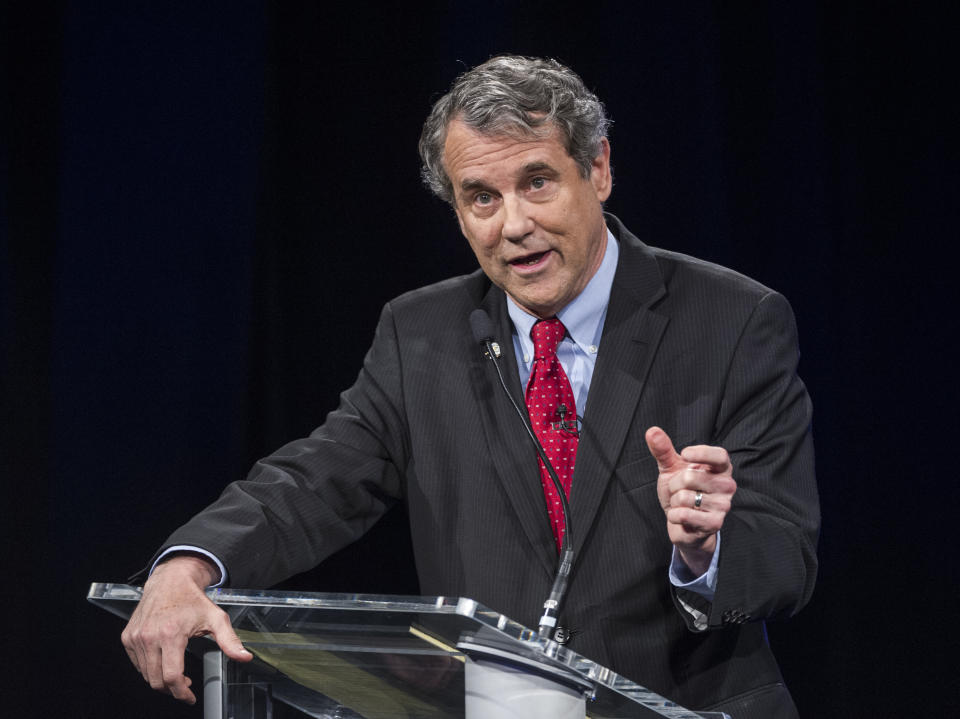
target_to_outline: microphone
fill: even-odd
[[[560,422],[552,422],[551,427],[555,430],[560,431],[579,438],[580,434],[578,423],[581,419],[578,414],[572,423],[566,420],[566,416],[569,411],[565,404],[561,403],[557,410]]]
[[[483,309],[477,309],[472,312],[469,318],[472,332],[474,339],[484,347],[485,356],[489,358],[498,359],[501,355],[499,344],[496,343],[493,338],[494,335],[493,326],[488,314]],[[492,351],[493,357],[490,356]]]
[[[526,415],[517,403],[507,387],[499,361],[501,350],[499,345],[494,338],[494,328],[487,312],[481,309],[476,309],[471,314],[469,319],[474,339],[483,348],[484,356],[492,361],[497,372],[502,389],[516,412],[546,469],[556,489],[560,500],[566,528],[561,546],[560,561],[551,591],[543,606],[543,614],[540,619],[538,634],[548,640],[552,640],[562,602],[565,596],[574,559],[574,552],[572,546],[572,536],[571,513],[563,487],[541,444],[529,423]],[[564,422],[563,412],[560,421]]]

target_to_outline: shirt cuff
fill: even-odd
[[[716,588],[721,538],[719,531],[716,536],[716,546],[708,569],[701,576],[695,577],[681,558],[675,546],[674,548],[669,573],[670,582],[674,587],[686,589],[700,595],[712,603]]]
[[[225,567],[221,561],[214,555],[208,551],[198,547],[189,545],[175,545],[164,550],[150,568],[150,574],[152,574],[157,565],[172,554],[180,552],[187,552],[200,554],[210,559],[217,567],[219,571],[219,580],[215,583],[208,586],[208,588],[217,588],[223,585],[226,581],[227,575]]]

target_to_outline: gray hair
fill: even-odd
[[[593,160],[600,154],[601,144],[610,124],[603,105],[574,72],[555,60],[506,55],[495,57],[457,77],[449,91],[435,103],[424,125],[419,142],[419,149],[422,162],[421,176],[427,187],[439,197],[452,205],[455,201],[452,184],[443,165],[443,154],[449,123],[456,118],[482,134],[525,137],[546,135],[555,127],[560,131],[568,154],[575,160],[583,177],[589,177]]]

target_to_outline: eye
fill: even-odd
[[[474,196],[474,202],[480,205],[487,205],[491,203],[493,199],[491,194],[487,192],[481,192]]]
[[[534,177],[530,183],[531,187],[536,190],[541,189],[545,186],[547,182],[546,178],[542,177]]]

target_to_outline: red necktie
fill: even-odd
[[[534,362],[526,390],[526,402],[532,426],[559,478],[565,493],[569,497],[578,442],[575,401],[571,385],[557,357],[556,349],[567,331],[557,318],[538,321],[530,331],[534,344]],[[549,518],[559,553],[565,528],[565,521],[559,496],[542,460],[538,458],[543,489]],[[567,429],[559,427],[559,423],[566,421]]]

